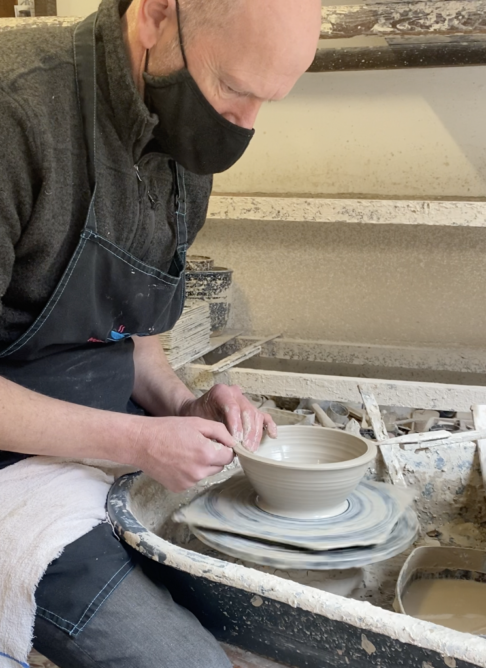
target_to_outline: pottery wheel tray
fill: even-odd
[[[411,506],[412,496],[408,491],[382,483],[362,482],[348,499],[348,507],[344,513],[331,518],[304,520],[273,515],[262,510],[256,505],[256,494],[244,474],[237,474],[221,484],[213,486],[173,515],[175,522],[186,523],[197,538],[210,547],[230,556],[263,565],[284,568],[321,570],[360,567],[388,559],[406,550],[418,534],[418,520]]]

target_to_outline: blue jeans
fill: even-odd
[[[41,615],[36,616],[34,648],[61,668],[231,668],[229,661],[214,638],[206,631],[192,614],[184,608],[174,603],[170,594],[162,584],[152,582],[144,573],[138,564],[120,583],[76,636],[72,635]]]

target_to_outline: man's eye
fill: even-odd
[[[239,95],[239,93],[230,86],[227,84],[223,82],[223,85],[227,92],[228,92],[234,95]]]

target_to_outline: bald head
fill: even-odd
[[[184,21],[186,32],[193,34],[199,29],[218,29],[226,27],[231,19],[236,16],[244,4],[244,0],[179,0],[180,7],[185,17]]]
[[[284,98],[313,61],[319,36],[321,23],[321,0],[197,0],[179,0],[182,32],[189,70],[205,96],[215,109],[230,121],[247,128],[253,127],[259,108],[264,101],[275,101]],[[138,52],[138,63],[146,50],[150,51],[150,73],[156,75],[167,74],[184,66],[179,46],[176,0],[134,0],[127,13],[126,26],[127,41],[132,57]],[[137,72],[141,79],[140,63]]]

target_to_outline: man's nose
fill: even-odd
[[[223,115],[226,119],[235,124],[246,129],[253,129],[259,112],[263,102],[254,98],[241,98],[234,102],[231,109],[226,110]]]

